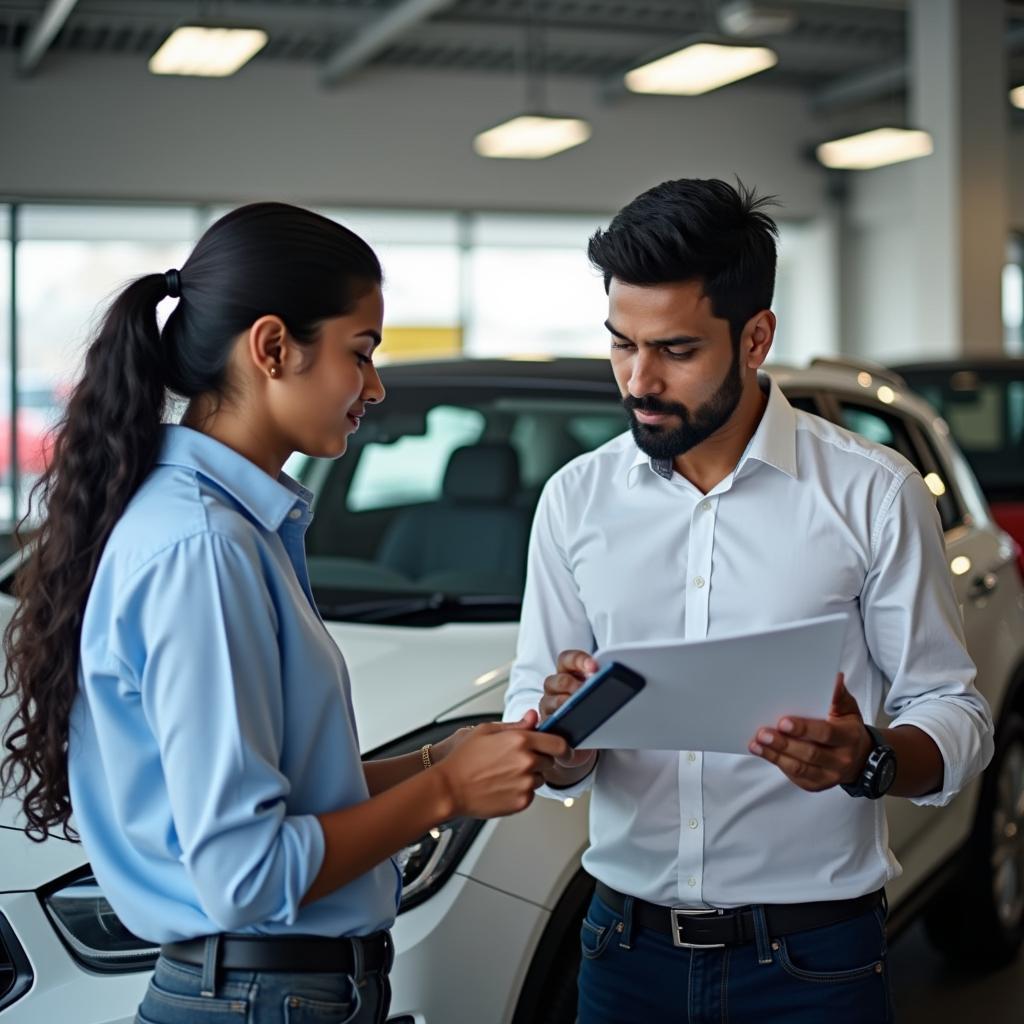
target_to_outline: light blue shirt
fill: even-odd
[[[168,942],[222,931],[279,934],[358,935],[391,926],[397,910],[401,877],[390,860],[315,903],[299,907],[324,857],[324,838],[316,814],[348,807],[367,799],[345,662],[315,609],[306,568],[303,537],[311,520],[310,493],[283,474],[276,481],[244,457],[208,436],[184,427],[167,426],[157,465],[130,502],[104,550],[87,603],[82,631],[79,693],[73,710],[68,762],[74,819],[98,880],[114,909],[132,931],[151,941]]]

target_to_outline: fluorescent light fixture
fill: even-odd
[[[702,94],[771,68],[779,61],[775,52],[767,48],[724,45],[708,43],[697,43],[630,71],[624,76],[627,89],[637,93],[693,96]]]
[[[816,148],[817,159],[826,167],[838,169],[867,170],[929,155],[934,151],[930,134],[924,131],[886,127],[823,143]]]
[[[149,61],[149,69],[153,74],[222,77],[232,75],[265,46],[268,40],[267,33],[259,29],[250,29],[183,26],[173,32]]]
[[[1018,108],[1024,109],[1024,84],[1011,90],[1009,96],[1011,103]]]
[[[520,115],[495,127],[480,133],[474,138],[474,150],[482,157],[509,159],[543,159],[586,142],[591,136],[591,126],[582,119],[541,115]]]

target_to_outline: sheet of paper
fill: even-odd
[[[643,675],[646,687],[581,744],[584,749],[695,750],[748,754],[747,745],[760,725],[772,725],[785,714],[821,718],[827,715],[834,686],[848,616],[837,614],[786,624],[757,633],[688,641],[670,640],[621,645],[597,651],[594,657],[601,667],[615,660]]]

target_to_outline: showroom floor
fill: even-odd
[[[1024,953],[1008,968],[983,976],[958,971],[934,951],[928,942],[922,925],[917,923],[893,943],[890,956],[897,1024],[959,1024],[966,1021],[983,1021],[987,1024],[1019,1024],[1023,1017],[1022,998],[1024,991]]]

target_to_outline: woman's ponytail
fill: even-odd
[[[262,315],[280,316],[297,344],[314,345],[324,320],[349,313],[360,294],[381,281],[381,267],[371,248],[353,232],[320,215],[281,203],[257,203],[231,211],[207,230],[180,271],[148,275],[133,282],[115,299],[86,355],[83,376],[72,394],[54,443],[52,462],[33,490],[30,507],[43,518],[31,554],[16,578],[15,594],[21,600],[3,638],[7,659],[1,697],[14,698],[15,712],[3,738],[6,755],[0,763],[0,795],[21,794],[29,835],[42,841],[58,825],[71,838],[67,750],[71,709],[77,694],[80,636],[87,598],[104,548],[118,518],[155,463],[161,441],[160,427],[168,391],[189,400],[199,395],[229,397],[228,362],[238,338]],[[155,312],[160,299],[180,294],[180,301],[160,331]]]
[[[16,698],[15,713],[3,738],[7,755],[0,763],[0,793],[22,792],[28,835],[40,841],[56,826],[72,839],[69,821],[71,811],[66,760],[70,714],[77,689],[80,634],[86,601],[101,554],[116,521],[156,460],[166,396],[166,364],[156,314],[157,303],[169,293],[165,274],[151,274],[129,284],[112,303],[86,355],[83,373],[56,433],[49,466],[32,490],[29,512],[18,526],[19,535],[32,515],[43,517],[29,557],[15,579],[15,594],[20,602],[4,635],[5,681],[1,696]]]

